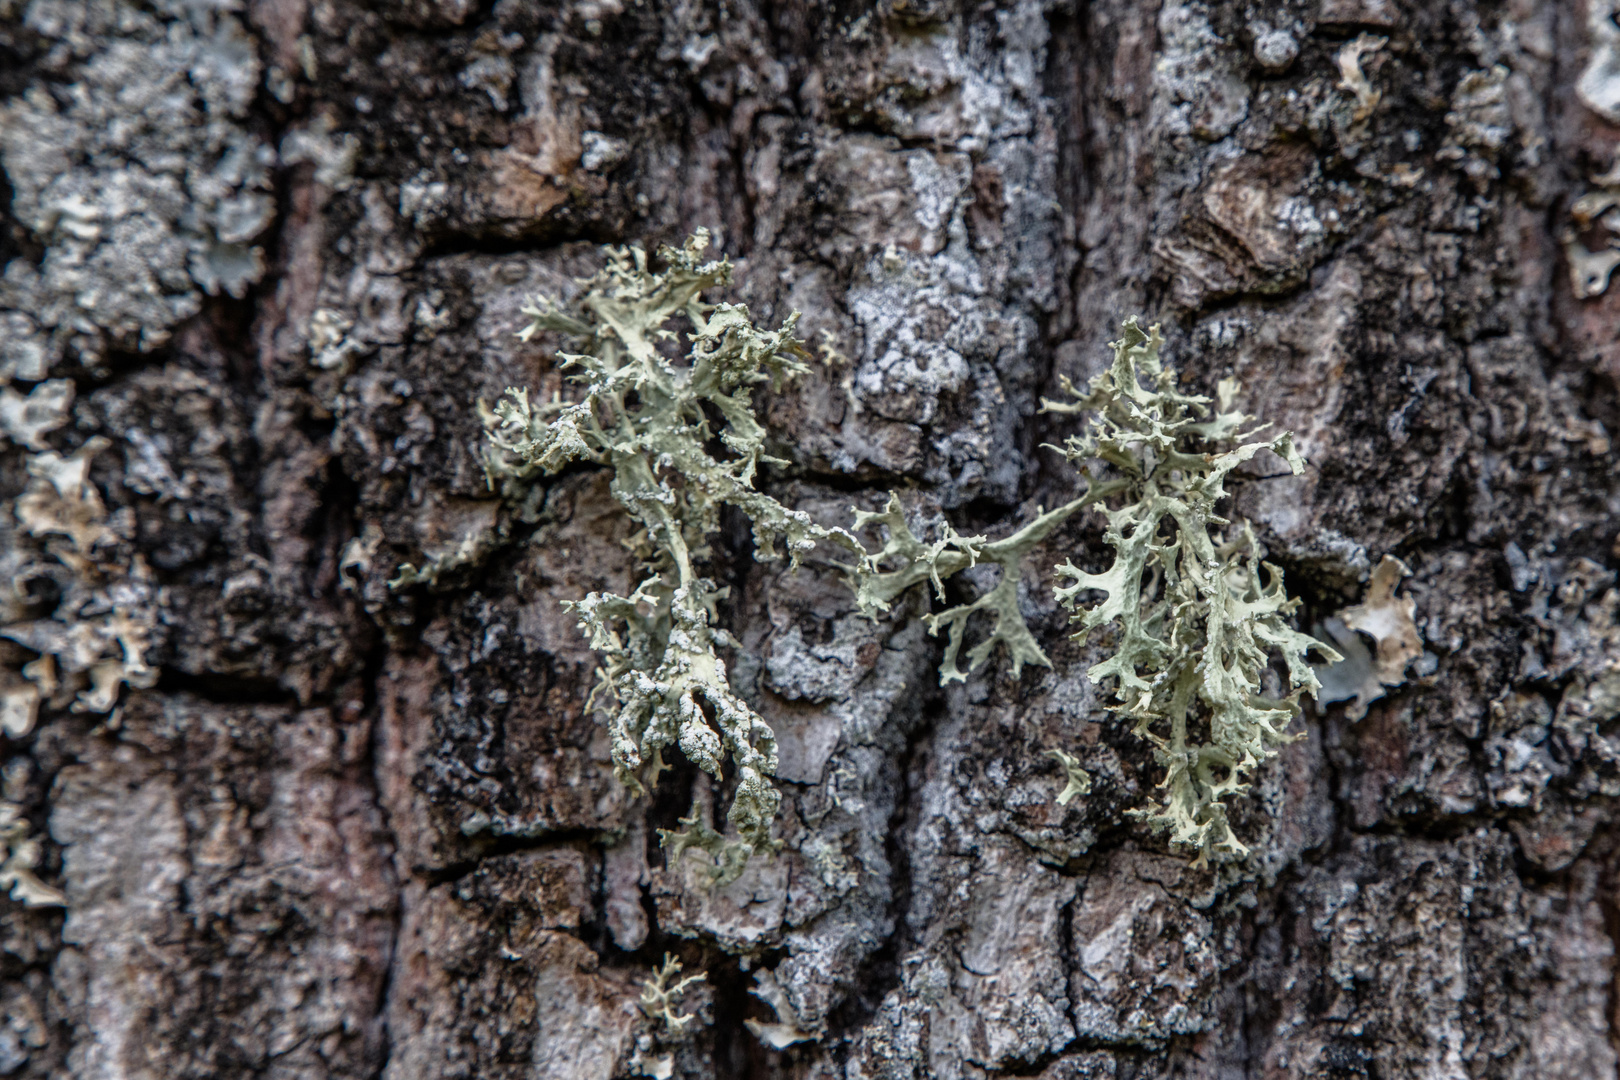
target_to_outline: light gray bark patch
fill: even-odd
[[[1073,965],[1070,980],[1076,1030],[1080,1036],[1109,1043],[1158,1045],[1173,1036],[1205,1031],[1214,1021],[1210,1006],[1221,964],[1208,916],[1159,882],[1181,877],[1182,865],[1155,856],[1115,853],[1088,876],[1072,916]]]

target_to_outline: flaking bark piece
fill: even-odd
[[[1388,689],[1405,683],[1407,666],[1422,655],[1423,649],[1415,621],[1415,600],[1410,597],[1396,597],[1395,592],[1401,580],[1412,572],[1401,560],[1386,554],[1371,576],[1363,603],[1344,609],[1335,620],[1328,620],[1327,629],[1336,637],[1334,622],[1339,623],[1348,635],[1358,631],[1371,637],[1376,644],[1375,656],[1363,661],[1364,675],[1358,681],[1344,680],[1342,669],[1355,660],[1356,643],[1350,637],[1340,642],[1352,656],[1327,670],[1333,673],[1318,699],[1324,703],[1355,698],[1345,709],[1346,718],[1354,722],[1363,718],[1370,703],[1384,696]]]

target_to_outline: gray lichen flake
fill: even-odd
[[[269,171],[276,155],[245,123],[259,77],[258,57],[237,16],[224,9],[175,2],[144,6],[121,0],[42,0],[28,5],[23,24],[49,41],[53,84],[35,84],[0,111],[0,157],[13,190],[12,213],[46,250],[41,262],[12,259],[0,281],[0,312],[6,312],[8,333],[0,344],[0,374],[40,380],[64,354],[96,367],[109,349],[146,352],[164,346],[176,326],[200,310],[203,294],[242,297],[264,271],[262,251],[253,245],[275,216]]]

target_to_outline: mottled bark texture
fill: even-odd
[[[887,0],[874,6],[794,0],[233,0],[0,0],[0,357],[5,598],[3,774],[13,869],[34,861],[36,907],[0,898],[0,1077],[272,1078],[1036,1077],[1614,1078],[1620,716],[1615,584],[1620,288],[1604,291],[1613,226],[1576,198],[1620,181],[1620,37],[1611,0]],[[646,801],[615,784],[602,727],[584,708],[596,661],[558,602],[636,580],[604,473],[577,467],[504,504],[485,488],[475,405],[511,384],[558,389],[557,340],[516,341],[527,296],[573,294],[607,242],[675,242],[702,225],[738,263],[733,298],[773,325],[793,309],[843,357],[759,402],[782,460],[761,483],[830,526],[897,489],[917,519],[999,537],[1076,491],[1076,476],[1045,444],[1076,429],[1037,412],[1040,395],[1097,370],[1124,315],[1163,321],[1170,360],[1203,391],[1236,374],[1245,409],[1294,432],[1310,466],[1298,479],[1260,461],[1231,485],[1314,628],[1357,604],[1385,554],[1404,560],[1417,637],[1380,698],[1313,709],[1234,817],[1253,857],[1202,871],[1127,816],[1158,779],[1147,750],[1083,675],[1107,644],[1073,645],[1051,594],[1053,564],[1104,565],[1098,514],[1075,516],[1024,567],[1024,611],[1055,665],[1013,679],[1000,662],[943,691],[921,591],[871,623],[824,561],[795,573],[753,560],[741,521],[717,540],[734,683],[779,732],[785,851],[712,892],[696,861],[666,866],[655,837],[697,802],[722,820],[729,789],[679,764]],[[705,976],[668,1016],[648,1016],[637,997],[666,952]],[[1054,747],[1077,754],[1093,790],[1063,808]],[[433,586],[388,588],[403,561],[438,568]],[[994,583],[969,571],[949,585],[957,603]],[[1388,658],[1341,623],[1363,667]]]

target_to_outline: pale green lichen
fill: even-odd
[[[1113,655],[1088,669],[1092,683],[1111,681],[1120,711],[1136,720],[1134,732],[1152,743],[1156,762],[1166,770],[1160,802],[1131,812],[1205,860],[1247,852],[1230,827],[1224,800],[1247,790],[1246,778],[1292,737],[1285,732],[1303,694],[1315,694],[1319,685],[1306,656],[1312,650],[1331,663],[1337,653],[1284,622],[1299,602],[1287,596],[1279,568],[1260,562],[1253,534],[1218,514],[1227,474],[1265,449],[1277,454],[1296,475],[1304,466],[1289,434],[1245,443],[1258,431],[1240,432],[1253,419],[1231,409],[1236,382],[1222,381],[1219,408],[1210,419],[1209,398],[1179,392],[1175,372],[1161,364],[1158,326],[1144,331],[1134,318],[1127,320],[1110,369],[1093,379],[1084,393],[1066,385],[1075,402],[1042,404],[1048,412],[1093,412],[1088,434],[1069,438],[1062,450],[1088,473],[1090,461],[1104,461],[1126,484],[1118,509],[1108,510],[1104,541],[1115,551],[1111,567],[1094,575],[1067,563],[1056,570],[1068,583],[1054,592],[1079,625],[1078,641],[1104,626],[1114,626]],[[1272,651],[1284,658],[1289,689],[1275,698],[1261,691]],[[1224,453],[1192,450],[1190,440],[1240,443]],[[1078,785],[1066,760],[1072,798]],[[1106,594],[1100,602],[1085,602],[1094,591]]]
[[[698,1017],[696,1013],[679,1012],[680,1000],[691,986],[706,980],[704,972],[676,980],[683,967],[680,960],[666,953],[661,967],[653,967],[650,977],[643,979],[638,1003],[649,1024],[637,1037],[634,1052],[628,1065],[629,1074],[650,1077],[654,1080],[667,1080],[674,1075],[675,1049],[689,1038],[688,1026]]]
[[[433,591],[444,591],[465,578],[465,570],[479,566],[509,539],[509,527],[489,501],[444,500],[437,508],[436,522],[443,539],[423,550],[421,565],[402,563],[397,567],[395,576],[386,583],[389,588],[397,590],[421,586]],[[361,555],[364,549],[356,548],[353,554]]]
[[[806,353],[795,331],[797,312],[773,332],[755,327],[745,306],[703,302],[703,291],[730,282],[729,260],[702,261],[709,234],[701,230],[680,249],[661,248],[662,271],[652,270],[641,248],[607,248],[608,261],[567,311],[544,299],[523,310],[532,320],[520,338],[548,329],[576,338],[580,352],[559,354],[581,392],[572,400],[535,405],[523,389],[512,389],[483,417],[491,445],[485,461],[492,487],[502,487],[582,461],[611,468],[613,495],[640,527],[631,545],[645,576],[628,596],[597,592],[569,604],[604,662],[598,692],[617,704],[608,726],[617,778],[638,795],[658,780],[664,748],[673,745],[718,780],[728,755],[738,783],[727,818],[739,837],[730,841],[692,816],[685,831],[662,834],[672,856],[692,847],[711,853],[719,883],[736,877],[752,852],[777,850],[769,830],[781,796],[769,781],[777,767],[776,741],[770,726],[732,689],[717,647],[735,644],[714,622],[724,590],[702,572],[723,506],[732,506],[752,520],[757,559],[775,558],[781,546],[794,564],[820,540],[833,538],[849,551],[864,554],[849,533],[823,528],[753,488],[766,437],[750,401],[755,384],[800,374]],[[677,333],[666,324],[685,321],[685,357]]]
[[[1038,513],[1036,519],[1008,537],[992,542],[983,536],[964,536],[944,522],[939,539],[929,544],[917,538],[907,523],[898,497],[892,494],[883,512],[855,511],[855,532],[879,525],[888,532],[883,546],[857,566],[846,567],[861,610],[870,616],[886,610],[906,590],[925,581],[932,584],[941,602],[945,600],[944,579],[982,562],[998,565],[1001,575],[995,587],[974,600],[925,617],[931,636],[947,628],[947,643],[940,671],[940,684],[965,680],[968,674],[984,665],[999,643],[1007,650],[1015,680],[1026,663],[1050,668],[1050,661],[1037,644],[1018,606],[1018,586],[1022,559],[1068,516],[1124,486],[1116,483],[1089,486],[1084,495],[1054,510]],[[980,612],[994,617],[989,635],[969,650],[967,672],[957,662],[971,617]]]
[[[932,543],[914,534],[895,495],[881,512],[855,511],[854,529],[884,531],[882,546],[870,553],[848,531],[822,527],[753,488],[766,437],[750,402],[754,385],[800,374],[806,354],[795,332],[796,313],[774,332],[755,328],[744,306],[704,303],[702,291],[729,282],[729,261],[701,261],[708,235],[700,231],[680,249],[661,248],[664,270],[654,271],[641,248],[608,248],[608,262],[567,310],[545,300],[524,309],[531,319],[521,338],[546,329],[578,339],[580,352],[558,354],[581,393],[537,406],[523,389],[511,389],[493,409],[480,406],[490,443],[485,462],[491,485],[512,498],[539,476],[583,461],[612,469],[611,493],[640,527],[630,543],[644,576],[629,596],[596,592],[568,604],[604,661],[594,699],[611,699],[610,739],[617,778],[638,795],[656,783],[670,744],[718,780],[729,762],[737,784],[728,815],[731,837],[711,826],[701,805],[660,839],[673,862],[691,848],[709,853],[715,883],[734,881],[754,853],[779,849],[769,830],[781,797],[770,781],[778,761],[771,727],[732,689],[718,647],[736,644],[714,621],[725,591],[702,573],[722,506],[733,506],[752,521],[758,558],[774,558],[783,547],[794,564],[820,541],[832,541],[855,559],[841,564],[863,613],[875,617],[912,586],[930,582],[943,601],[946,578],[984,562],[999,567],[999,581],[982,596],[926,617],[930,632],[948,631],[940,682],[963,680],[1003,646],[1017,678],[1025,664],[1050,666],[1018,607],[1021,562],[1065,520],[1083,508],[1116,499],[1104,540],[1116,551],[1113,567],[1098,575],[1065,564],[1056,596],[1086,633],[1117,622],[1116,655],[1089,669],[1093,682],[1113,680],[1115,695],[1166,771],[1163,802],[1134,812],[1204,858],[1247,851],[1231,832],[1223,799],[1246,790],[1245,779],[1284,742],[1301,695],[1318,689],[1305,653],[1335,660],[1336,653],[1283,622],[1295,606],[1270,563],[1263,581],[1254,537],[1216,514],[1227,473],[1267,448],[1298,471],[1303,465],[1287,434],[1218,454],[1189,450],[1184,442],[1233,440],[1251,419],[1229,408],[1236,384],[1223,383],[1221,408],[1208,420],[1207,398],[1181,393],[1159,358],[1159,336],[1128,320],[1112,366],[1071,403],[1042,403],[1048,412],[1096,412],[1091,431],[1059,448],[1083,469],[1085,492],[999,541],[960,534],[947,523]],[[1091,780],[1077,757],[1051,750],[1068,778],[1060,804],[1090,792]],[[1261,693],[1262,674],[1274,649],[1285,657],[1290,688],[1276,699]],[[971,618],[989,616],[990,632],[959,661]],[[1093,480],[1085,462],[1106,461],[1114,475]],[[1093,589],[1107,598],[1089,607],[1081,601]],[[685,322],[685,356],[675,329],[674,320]]]
[[[679,1002],[689,986],[706,981],[706,973],[701,973],[676,980],[683,967],[680,960],[666,953],[661,967],[653,968],[650,977],[644,979],[638,1003],[648,1019],[662,1024],[665,1036],[681,1036],[696,1014],[684,1014],[678,1011]]]
[[[1064,771],[1067,783],[1057,798],[1058,805],[1066,805],[1076,797],[1090,793],[1091,787],[1090,777],[1078,758],[1060,749],[1052,749],[1045,752],[1044,756],[1058,762]]]
[[[729,883],[741,875],[757,846],[751,839],[729,839],[706,822],[707,810],[699,805],[694,805],[690,813],[678,822],[682,827],[678,830],[658,829],[660,843],[671,863],[677,863],[689,849],[709,854],[712,864],[710,874],[716,884]],[[781,845],[775,841],[767,850],[774,851]]]

